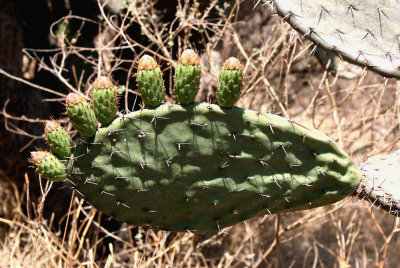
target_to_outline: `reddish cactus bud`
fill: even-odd
[[[66,103],[67,107],[72,107],[76,105],[85,101],[85,100],[82,96],[75,93],[69,93],[66,98]]]
[[[159,67],[155,60],[151,56],[147,55],[145,55],[141,57],[138,64],[138,70],[154,70],[158,67]]]
[[[185,66],[192,65],[198,65],[200,64],[200,60],[199,57],[196,52],[192,49],[187,49],[183,51],[179,60],[179,63],[185,65]]]
[[[99,76],[101,77],[96,78],[92,85],[95,90],[100,89],[112,88],[114,85],[112,81],[109,77],[103,76]]]
[[[60,125],[57,121],[53,120],[47,120],[45,123],[45,128],[44,126],[45,133],[46,135],[50,133],[55,130],[57,130],[60,126]]]
[[[230,57],[225,61],[223,65],[223,69],[228,70],[239,70],[243,69],[243,65],[242,64],[238,59],[234,57]]]

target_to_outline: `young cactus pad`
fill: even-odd
[[[225,108],[229,108],[233,106],[237,101],[240,97],[241,90],[243,85],[243,67],[240,61],[234,57],[230,57],[230,58],[226,60],[220,72],[218,81],[217,94],[217,101],[220,106]]]
[[[103,124],[107,124],[111,122],[115,117],[118,110],[118,94],[116,86],[113,83],[110,78],[103,76],[99,76],[93,83],[93,106],[94,112],[99,123]]]
[[[56,182],[62,181],[66,179],[66,174],[65,165],[55,156],[52,153],[44,151],[36,151],[31,153],[31,157],[29,161],[35,166],[37,173],[50,180]]]
[[[160,105],[164,97],[165,93],[165,88],[161,70],[159,66],[156,62],[150,55],[145,55],[140,58],[138,65],[137,78],[137,85],[139,93],[141,94],[143,103],[147,106],[154,107]]]
[[[175,69],[175,94],[179,103],[184,104],[189,104],[194,102],[196,96],[199,90],[200,83],[201,69],[199,58],[195,51],[191,49],[187,49],[182,53],[178,63]]]
[[[117,118],[108,126],[99,128],[95,136],[79,144],[71,156],[67,169],[70,181],[82,196],[98,210],[130,224],[149,226],[153,228],[174,231],[196,231],[217,230],[260,215],[307,209],[334,203],[355,192],[360,182],[360,172],[346,154],[335,146],[331,140],[320,132],[307,128],[276,115],[260,113],[236,107],[222,109],[216,105],[195,103],[188,105],[162,105],[154,109],[144,109]]]
[[[66,111],[69,118],[72,124],[83,136],[90,137],[94,136],[97,128],[97,120],[95,116],[94,112],[87,101],[81,96],[75,93],[69,93],[66,98]]]
[[[71,138],[63,127],[62,127],[54,120],[48,120],[45,124],[45,136],[47,143],[51,149],[51,150],[58,158],[62,159],[66,159],[70,154],[72,149],[73,143]]]
[[[321,47],[330,52],[338,55],[343,59],[376,72],[384,76],[400,79],[400,1],[362,0],[299,0],[295,1],[279,0],[273,0],[274,5],[279,15],[295,29]]]

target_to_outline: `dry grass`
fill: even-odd
[[[83,28],[88,24],[98,25],[99,33],[92,48],[75,46],[71,38],[62,33],[55,37],[60,48],[52,50],[26,50],[26,55],[42,69],[59,78],[69,90],[86,94],[91,90],[87,85],[99,74],[124,73],[127,79],[118,82],[127,88],[121,102],[125,112],[130,111],[129,102],[136,94],[132,77],[135,70],[135,61],[144,53],[156,55],[164,71],[170,74],[166,87],[171,88],[175,49],[181,50],[191,46],[190,35],[198,35],[204,47],[201,51],[204,64],[202,88],[198,99],[202,101],[213,101],[215,80],[223,60],[230,55],[237,55],[245,64],[246,84],[242,97],[237,105],[256,110],[278,113],[297,121],[317,128],[336,140],[356,162],[361,162],[369,156],[398,150],[399,130],[399,83],[362,70],[355,70],[359,73],[353,80],[328,73],[310,54],[312,43],[301,41],[298,34],[274,15],[269,6],[260,4],[244,21],[236,21],[236,9],[219,7],[216,1],[211,1],[205,11],[199,11],[195,1],[179,1],[176,19],[168,24],[162,22],[151,1],[131,1],[131,6],[117,19],[107,14],[99,3],[101,19],[94,21],[70,15],[64,19],[81,21]],[[101,226],[100,214],[75,196],[70,200],[68,214],[58,222],[42,214],[48,191],[55,186],[47,183],[42,186],[42,199],[37,203],[30,200],[29,183],[39,178],[26,176],[26,189],[19,189],[8,179],[0,188],[4,197],[1,209],[0,228],[1,241],[0,262],[2,267],[73,267],[77,266],[100,267],[334,267],[396,267],[400,260],[396,249],[400,245],[398,239],[398,218],[370,207],[370,204],[348,199],[328,207],[287,214],[271,215],[249,221],[215,233],[199,234],[166,232],[123,225],[114,233]],[[92,67],[93,74],[77,74],[74,67],[66,64],[73,55]],[[128,35],[127,28],[133,24],[141,26],[141,35],[150,45],[144,46],[133,37]],[[65,94],[54,91],[54,98],[45,101],[60,101]],[[2,115],[11,120],[31,120],[24,118],[14,118],[3,109]],[[11,129],[35,140],[41,138],[15,129]],[[123,58],[122,54],[127,51],[134,55],[134,59]],[[38,85],[31,85],[41,90],[50,91]],[[113,242],[103,242],[111,236]],[[25,200],[29,204],[27,208],[23,205]],[[239,3],[232,1],[235,8]],[[167,100],[173,102],[173,95]]]

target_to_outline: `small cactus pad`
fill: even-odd
[[[97,128],[97,120],[93,111],[87,101],[83,97],[79,95],[74,93],[69,93],[66,98],[66,111],[69,118],[72,124],[83,136],[90,137],[94,136]]]
[[[369,69],[384,76],[400,79],[400,1],[364,0],[303,0],[299,1],[273,0],[274,5],[279,15],[295,29],[315,43],[315,44],[347,61]]]
[[[400,151],[397,151],[392,154],[385,156],[375,156],[359,166],[363,175],[361,183],[357,191],[357,197],[367,200],[372,204],[386,210],[396,216],[400,216],[400,178],[399,174],[400,166]]]
[[[98,77],[93,83],[93,102],[92,100],[94,112],[98,121],[102,124],[107,124],[111,122],[115,117],[118,110],[118,94],[116,86],[112,82],[110,78],[103,76]]]
[[[45,124],[45,136],[47,143],[52,151],[58,158],[62,159],[66,159],[70,155],[73,144],[72,140],[64,128],[59,125],[56,120],[48,120]]]
[[[138,90],[142,97],[142,100],[145,105],[153,107],[160,105],[163,100],[165,93],[165,88],[161,70],[157,63],[152,57],[148,55],[144,55],[139,61],[137,75],[137,84]]]
[[[218,81],[217,90],[217,101],[220,106],[225,108],[229,108],[233,106],[237,101],[240,97],[240,95],[243,85],[243,67],[239,60],[231,56],[230,58],[226,60],[220,72]]]
[[[304,127],[289,120],[272,114],[256,112],[235,107],[223,109],[216,105],[195,103],[188,105],[165,105],[152,109],[144,109],[117,118],[108,126],[100,128],[95,136],[78,145],[69,161],[67,170],[70,180],[87,201],[99,210],[129,224],[147,226],[157,229],[176,231],[196,231],[217,230],[257,216],[268,214],[308,209],[334,203],[355,192],[361,177],[360,172],[347,155],[335,146],[329,138],[318,131]]]
[[[201,69],[199,58],[195,51],[191,49],[187,49],[182,53],[178,63],[175,69],[175,94],[179,103],[184,104],[189,104],[194,102],[196,96],[199,90],[200,83]]]
[[[31,157],[29,161],[35,165],[37,173],[50,180],[56,182],[62,181],[66,178],[66,174],[65,165],[55,156],[52,153],[44,151],[36,151],[31,153]]]

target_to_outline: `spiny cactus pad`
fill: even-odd
[[[100,127],[94,138],[88,138],[77,146],[70,159],[67,170],[71,182],[77,190],[88,202],[101,211],[130,224],[151,226],[152,228],[175,231],[199,231],[214,230],[229,226],[250,218],[266,214],[307,209],[334,203],[353,193],[357,189],[361,176],[359,171],[346,154],[336,147],[330,139],[318,131],[312,130],[276,115],[260,113],[239,108],[223,109],[216,105],[194,103],[190,105],[163,105],[157,108],[140,110],[117,118],[106,127]]]
[[[102,76],[98,77],[93,83],[93,106],[94,112],[99,123],[103,124],[107,124],[111,122],[115,117],[118,110],[118,94],[116,86],[112,82],[110,78]]]
[[[66,111],[69,118],[72,124],[83,136],[90,137],[94,136],[97,128],[97,120],[95,116],[94,112],[87,101],[83,97],[79,95],[74,93],[69,93],[66,98]]]
[[[45,136],[47,143],[52,151],[58,158],[62,159],[66,159],[70,154],[72,149],[73,143],[71,138],[63,127],[54,120],[47,120],[45,126]]]
[[[217,101],[220,106],[226,108],[232,107],[237,101],[240,97],[241,90],[243,86],[243,67],[239,60],[233,57],[226,60],[221,70],[220,71],[217,88]]]
[[[279,15],[295,29],[321,47],[337,55],[343,59],[381,74],[388,77],[400,78],[400,1],[364,0],[298,0],[294,1],[280,0],[273,0],[274,5]]]
[[[161,70],[155,60],[151,56],[145,55],[139,60],[137,75],[137,85],[139,93],[141,94],[143,103],[147,106],[154,107],[160,105],[163,100],[165,93],[165,88]]]
[[[199,90],[200,83],[201,69],[199,58],[193,49],[188,49],[183,52],[175,69],[175,94],[179,103],[184,104],[189,104],[194,102],[196,96]]]
[[[60,160],[50,152],[42,151],[31,152],[30,162],[35,165],[37,173],[42,175],[43,177],[55,182],[63,181],[66,177],[66,169],[64,164],[60,162]]]
[[[361,199],[366,199],[371,203],[397,216],[400,216],[400,188],[399,183],[400,155],[400,151],[396,151],[395,153],[385,156],[376,156],[370,159],[366,162],[360,165],[363,176],[361,183],[357,191],[357,196]]]

